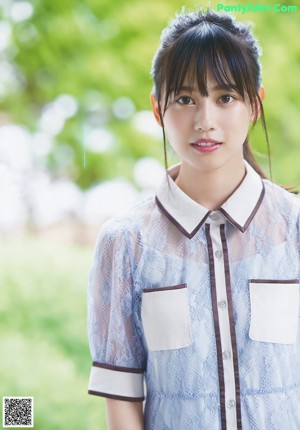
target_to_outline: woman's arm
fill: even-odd
[[[143,402],[132,402],[119,400],[107,399],[106,400],[107,430],[144,430],[143,419]]]

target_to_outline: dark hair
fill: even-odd
[[[160,45],[153,60],[151,73],[154,80],[154,95],[158,102],[158,106],[163,132],[165,163],[167,169],[167,161],[166,140],[163,119],[171,93],[180,91],[186,77],[193,83],[195,79],[202,96],[208,96],[207,81],[207,75],[209,71],[217,83],[223,87],[229,87],[241,95],[243,101],[248,96],[255,119],[252,128],[258,119],[258,103],[260,110],[260,114],[268,148],[269,164],[270,166],[270,149],[264,112],[261,99],[258,92],[261,85],[261,68],[259,60],[261,53],[258,43],[251,32],[249,24],[236,22],[230,14],[213,12],[209,9],[205,12],[200,11],[179,14],[162,33]],[[266,178],[265,174],[255,160],[250,148],[247,136],[243,146],[243,153],[244,157],[262,178]]]

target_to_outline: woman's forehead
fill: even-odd
[[[231,74],[227,69],[225,75],[223,69],[220,74],[215,74],[209,70],[206,70],[205,73],[191,74],[187,73],[182,83],[182,87],[188,87],[194,89],[199,89],[199,82],[204,82],[208,89],[215,90],[223,89],[225,87],[230,87],[235,86],[234,80],[231,75]],[[221,76],[224,78],[221,80],[216,77]]]
[[[231,90],[236,88],[236,85],[232,77],[230,72],[227,70],[225,75],[223,70],[217,76],[224,78],[219,80],[210,70],[204,72],[201,77],[201,71],[200,74],[192,73],[188,72],[181,83],[177,83],[180,85],[176,85],[178,91],[184,91],[191,92],[198,91],[203,92],[203,86],[209,93],[223,90]]]

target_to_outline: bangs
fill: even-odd
[[[251,126],[251,131],[260,117],[262,123],[268,148],[268,155],[270,150],[263,105],[260,97],[261,77],[261,67],[259,59],[261,52],[260,46],[251,31],[251,23],[238,23],[231,14],[214,12],[209,7],[205,12],[201,8],[195,12],[186,12],[185,8],[162,32],[160,45],[153,59],[151,72],[154,82],[152,93],[157,103],[159,119],[162,127],[164,145],[165,167],[168,168],[164,117],[171,97],[178,96],[181,90],[193,92],[194,87],[203,98],[209,96],[210,89],[208,84],[212,78],[218,89],[223,89],[229,93],[235,92],[244,103],[249,103],[252,111]],[[267,178],[255,160],[250,148],[249,148],[248,135],[243,145],[243,156],[259,174],[263,178]]]
[[[164,92],[163,103],[163,112],[165,112],[171,94],[178,94],[184,85],[192,86],[196,82],[201,96],[208,96],[207,80],[209,73],[220,87],[226,89],[231,89],[240,94],[244,101],[246,95],[249,97],[250,103],[253,107],[259,86],[259,82],[253,82],[252,76],[249,72],[250,66],[246,60],[245,52],[248,48],[235,36],[231,34],[217,25],[205,25],[200,28],[193,27],[182,35],[171,49],[169,53],[168,59],[163,66],[163,75],[165,79],[160,79],[163,84],[158,90],[158,99],[161,103]]]

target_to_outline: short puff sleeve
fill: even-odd
[[[298,213],[299,211],[298,220],[297,226],[298,230],[297,228],[298,238],[298,248],[299,264],[299,268],[300,266],[300,196],[298,196],[298,210],[299,208]],[[300,274],[299,272],[299,276],[300,278]]]
[[[144,397],[144,388],[143,379],[145,358],[143,345],[137,333],[134,314],[136,301],[133,291],[132,261],[134,260],[132,241],[131,235],[112,219],[102,227],[97,241],[90,273],[88,295],[88,329],[90,348],[93,362],[89,382],[89,394],[130,401],[142,401]]]

